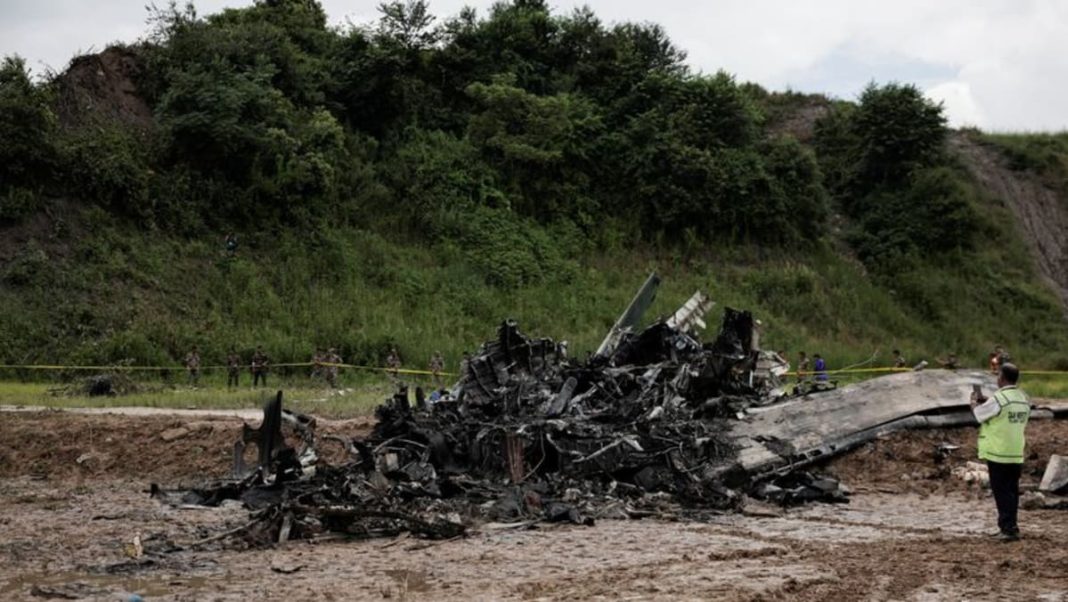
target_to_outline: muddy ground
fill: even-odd
[[[459,541],[431,542],[409,540],[293,542],[277,549],[244,551],[217,548],[130,560],[123,549],[138,534],[152,547],[166,541],[185,544],[245,523],[246,515],[240,508],[182,509],[163,506],[147,496],[149,482],[178,484],[226,474],[231,460],[229,449],[242,424],[233,418],[98,416],[38,413],[0,415],[0,600],[84,599],[121,601],[134,591],[148,600],[341,600],[654,599],[779,600],[1068,600],[1068,511],[1035,510],[1022,512],[1023,541],[1004,545],[984,537],[993,528],[994,506],[988,495],[949,475],[951,469],[974,457],[974,430],[897,434],[836,460],[827,470],[842,476],[856,491],[850,505],[814,505],[781,513],[761,507],[746,514],[717,516],[705,523],[666,520],[602,521],[593,527],[549,526],[526,530],[488,530]],[[1068,453],[1068,422],[1035,422],[1030,427],[1031,448],[1036,454],[1025,469],[1025,486],[1033,486],[1049,452]],[[356,434],[369,427],[367,419],[323,423],[321,430]],[[938,465],[932,450],[941,442],[958,443],[962,448]]]

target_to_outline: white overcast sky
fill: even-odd
[[[953,126],[973,125],[992,130],[1068,130],[1068,0],[596,0],[580,1],[556,0],[550,4],[562,12],[587,3],[607,23],[630,21],[655,22],[664,26],[674,42],[688,53],[690,66],[709,73],[723,68],[741,80],[755,81],[769,88],[829,93],[840,98],[853,99],[868,81],[915,83],[933,98],[944,102]],[[145,32],[146,0],[0,0],[0,54],[21,54],[35,72],[63,68],[72,56],[90,50],[100,50],[113,41],[133,41]],[[376,19],[378,0],[321,0],[332,22],[365,22]],[[440,17],[451,16],[467,4],[484,13],[493,0],[430,0],[432,12]],[[203,15],[227,6],[246,6],[251,0],[199,0],[194,3]]]

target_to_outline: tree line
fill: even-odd
[[[501,263],[486,267],[486,279],[505,285],[536,281],[560,265],[569,248],[622,246],[636,240],[661,245],[749,244],[788,249],[816,244],[826,236],[833,213],[850,220],[849,241],[868,265],[891,266],[903,256],[970,247],[983,228],[970,183],[945,155],[946,121],[942,109],[910,84],[869,85],[855,102],[836,101],[818,122],[811,145],[768,127],[777,103],[790,102],[791,94],[773,94],[724,73],[695,73],[661,27],[653,24],[605,24],[588,7],[557,15],[544,0],[499,1],[483,16],[468,8],[445,20],[434,17],[423,0],[383,3],[377,23],[332,27],[316,0],[258,0],[251,6],[201,17],[189,3],[153,10],[148,37],[127,47],[138,62],[137,89],[154,113],[148,130],[110,119],[61,126],[56,117],[56,77],[35,83],[20,58],[7,57],[0,70],[0,222],[17,222],[55,196],[79,198],[145,226],[183,237],[228,228],[312,228],[324,222],[421,236],[431,244],[467,246],[502,256]]]

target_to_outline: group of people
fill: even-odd
[[[810,360],[805,351],[799,351],[796,368],[797,381],[801,382],[813,377],[818,381],[824,381],[828,380],[826,360],[819,354],[814,354]],[[989,355],[989,369],[992,374],[998,374],[1000,365],[1011,362],[1011,358],[1002,346],[997,346]],[[891,367],[897,369],[911,369],[920,370],[927,366],[927,361],[922,361],[914,366],[910,366],[902,353],[899,349],[893,349],[891,356]],[[937,360],[940,367],[944,369],[955,370],[960,368],[960,362],[956,353],[949,353],[944,357]],[[786,361],[787,356],[785,351],[779,351],[778,355]]]
[[[893,349],[892,356],[891,367],[901,370],[920,370],[925,369],[928,365],[927,360],[922,360],[911,367],[899,349]],[[936,359],[941,369],[956,370],[960,368],[959,360],[956,354],[951,352],[944,357]]]
[[[326,350],[318,347],[312,358],[312,366],[311,377],[314,379],[323,379],[332,388],[336,388],[340,365],[343,361],[342,357],[337,353],[336,348],[331,347]]]
[[[796,372],[797,382],[803,382],[814,376],[815,380],[820,381],[827,381],[829,377],[827,371],[827,364],[824,358],[818,353],[813,355],[811,361],[805,351],[799,351]],[[783,360],[787,360],[786,351],[779,351],[778,354]]]
[[[239,377],[243,368],[247,366],[253,378],[253,386],[266,386],[270,362],[268,357],[261,347],[257,347],[249,363],[245,364],[239,354],[232,348],[227,356],[226,365],[228,378],[227,383],[228,388],[233,388],[239,386]],[[184,359],[184,365],[186,369],[190,386],[196,387],[199,383],[201,364],[201,356],[197,346],[193,346],[191,350]]]
[[[250,362],[246,364],[236,350],[231,349],[226,359],[227,379],[228,388],[239,387],[240,373],[247,366],[253,378],[252,386],[266,386],[268,373],[270,368],[270,360],[261,347],[257,347]],[[343,360],[335,347],[325,348],[317,348],[311,359],[311,377],[316,380],[323,379],[330,388],[336,388],[338,384],[339,369],[343,364]],[[196,387],[199,383],[202,360],[198,346],[193,346],[184,359],[184,365],[186,369],[190,386]],[[429,360],[428,369],[436,387],[440,388],[443,384],[446,366],[444,357],[440,351],[435,351]],[[391,347],[385,361],[385,370],[393,379],[397,380],[402,369],[401,357],[395,346]]]

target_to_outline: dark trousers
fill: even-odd
[[[235,371],[229,371],[228,374],[228,382],[227,387],[237,387],[239,384],[239,373]]]
[[[253,387],[257,386],[261,384],[265,387],[267,383],[266,378],[266,371],[257,371],[253,373],[254,379]]]
[[[991,490],[996,502],[998,514],[998,525],[1000,532],[1008,534],[1018,534],[1017,516],[1019,501],[1019,482],[1022,470],[1022,464],[1010,464],[988,461],[987,464],[989,473]]]

